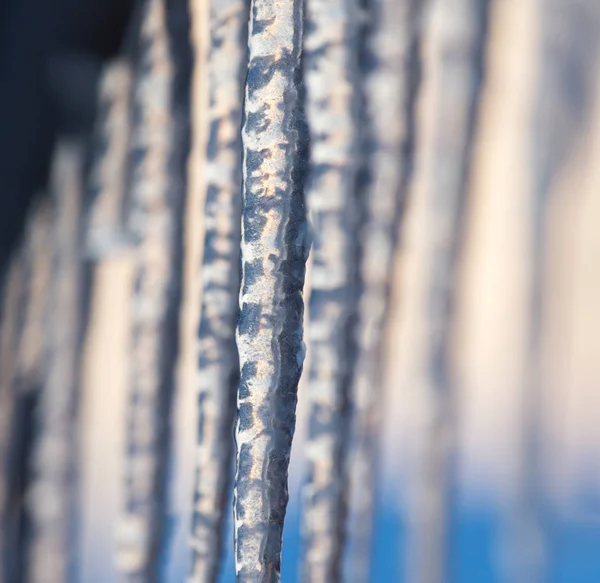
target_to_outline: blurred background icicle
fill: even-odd
[[[261,582],[274,583],[280,580],[282,534],[288,498],[288,469],[295,422],[298,383],[303,366],[304,352],[302,323],[305,264],[308,253],[307,228],[303,189],[308,143],[302,116],[301,63],[303,20],[303,1],[287,0],[277,3],[266,0],[252,0],[249,30],[249,59],[244,101],[243,153],[242,278],[240,296],[240,315],[236,334],[241,373],[238,391],[238,416],[236,428],[237,460],[234,494],[234,516],[236,579],[240,583]]]
[[[127,157],[131,128],[131,90],[132,76],[131,65],[128,58],[119,58],[106,65],[102,74],[99,86],[99,100],[96,124],[91,153],[92,165],[88,179],[87,217],[86,222],[87,252],[91,257],[98,259],[117,249],[128,241],[125,222],[125,194],[127,179]]]
[[[419,68],[417,50],[420,35],[421,3],[411,1],[375,0],[366,3],[366,21],[364,45],[362,55],[364,103],[362,139],[365,159],[360,179],[358,196],[362,214],[359,229],[360,252],[359,269],[360,289],[355,336],[357,351],[351,378],[352,427],[346,461],[349,480],[350,507],[348,530],[349,537],[345,575],[350,582],[363,583],[369,580],[370,573],[377,466],[378,434],[383,394],[381,387],[382,348],[387,319],[394,254],[412,162],[413,148],[414,104],[419,82]]]
[[[0,478],[0,518],[1,522],[0,537],[0,557],[1,561],[0,582],[10,583],[13,572],[11,552],[13,543],[11,526],[13,517],[13,509],[15,502],[12,498],[15,479],[11,472],[12,436],[15,430],[15,395],[14,376],[16,371],[20,334],[20,317],[25,285],[25,267],[22,260],[22,252],[14,251],[7,267],[2,295],[2,312],[0,346],[0,460],[2,471]]]
[[[53,247],[50,235],[51,214],[47,204],[37,202],[28,219],[21,245],[14,253],[3,308],[0,380],[2,418],[0,442],[1,446],[0,457],[3,471],[0,489],[2,504],[1,509],[2,531],[1,542],[2,556],[0,580],[9,582],[23,580],[26,559],[24,550],[27,534],[27,517],[24,494],[28,485],[30,456],[34,433],[34,413],[45,371],[45,337],[43,327],[47,311],[48,289]]]
[[[233,434],[239,366],[235,341],[235,329],[238,317],[241,210],[241,136],[242,106],[247,63],[246,59],[249,4],[246,0],[211,0],[210,5],[210,42],[207,67],[209,137],[205,152],[204,256],[200,271],[201,295],[196,384],[198,413],[197,443],[195,455],[195,480],[191,540],[192,557],[189,581],[196,583],[216,583],[222,558],[224,522],[228,504],[234,456]]]
[[[487,9],[487,0],[432,0],[426,8],[423,37],[423,74],[422,115],[426,120],[420,128],[417,165],[426,207],[426,224],[421,239],[425,276],[425,312],[422,316],[425,329],[425,343],[417,389],[422,392],[424,406],[417,467],[410,506],[409,581],[417,583],[441,583],[449,578],[449,535],[456,439],[455,398],[451,362],[451,347],[453,312],[459,265],[458,260],[465,223],[466,194],[482,73]]]
[[[347,441],[350,364],[354,358],[353,327],[357,303],[357,270],[358,252],[356,234],[358,223],[356,194],[357,176],[360,165],[359,122],[360,91],[359,86],[359,36],[360,10],[356,0],[307,0],[303,65],[306,88],[306,112],[311,144],[310,166],[306,194],[313,238],[309,319],[307,336],[311,351],[308,385],[308,434],[306,448],[308,468],[302,495],[302,536],[303,544],[300,579],[306,582],[335,583],[341,581],[341,560],[345,529],[346,483],[344,478],[343,453]]]
[[[46,363],[38,404],[35,410],[36,428],[26,487],[26,510],[31,529],[24,537],[26,552],[23,577],[30,582],[71,582],[75,574],[78,545],[75,535],[78,519],[77,465],[79,437],[78,408],[82,286],[81,233],[81,219],[83,168],[83,147],[80,139],[65,139],[56,146],[51,184],[51,198],[53,205],[52,230],[52,263],[48,305],[44,326],[47,344],[45,357]]]
[[[20,389],[27,391],[39,388],[44,377],[44,364],[45,348],[43,328],[49,305],[49,296],[48,292],[53,263],[53,245],[52,232],[53,207],[48,200],[36,201],[30,215],[23,242],[24,254],[24,263],[29,271],[25,291],[25,301],[19,347],[16,363],[16,381]],[[77,195],[78,190],[72,189]],[[74,168],[74,172],[81,171]],[[76,173],[74,178],[79,179]]]
[[[524,372],[521,427],[522,451],[517,500],[512,512],[512,559],[508,567],[511,580],[520,583],[542,583],[549,580],[551,568],[549,562],[553,552],[552,515],[549,504],[549,491],[547,487],[547,421],[545,414],[549,400],[549,387],[544,386],[545,370],[544,356],[547,331],[548,283],[553,272],[553,262],[548,250],[552,233],[549,227],[549,215],[556,184],[585,136],[586,125],[591,122],[597,89],[600,42],[598,32],[600,25],[600,4],[590,0],[538,0],[537,7],[539,23],[537,85],[535,91],[531,141],[532,183],[529,272],[530,277],[528,325],[526,343],[527,358]]]
[[[117,561],[121,581],[158,582],[161,561],[165,552],[167,479],[169,469],[170,419],[178,341],[178,323],[182,278],[182,217],[185,200],[185,167],[189,142],[188,131],[189,81],[186,77],[189,67],[187,5],[177,0],[143,0],[139,5],[140,29],[136,41],[132,89],[132,127],[130,153],[131,165],[128,226],[137,246],[133,255],[133,286],[132,293],[130,373],[127,420],[125,486],[122,514],[117,531]]]
[[[9,512],[8,521],[4,524],[6,539],[6,581],[20,581],[24,576],[26,567],[24,547],[28,533],[28,519],[23,492],[28,488],[30,456],[35,434],[34,424],[36,407],[44,381],[46,370],[47,340],[44,328],[48,314],[50,296],[48,292],[51,280],[53,258],[52,222],[53,214],[47,200],[36,203],[29,218],[23,241],[22,262],[25,273],[22,297],[22,309],[14,314],[21,313],[19,339],[14,364],[14,375],[11,394],[13,401],[7,410],[12,412],[12,429],[10,437],[10,455],[7,471],[10,481],[7,497]]]

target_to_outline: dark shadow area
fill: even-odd
[[[94,120],[97,80],[103,62],[116,54],[121,46],[133,4],[132,0],[0,0],[0,247],[0,282],[12,249],[22,232],[27,211],[34,197],[43,191],[48,175],[53,144],[58,134],[86,133]]]

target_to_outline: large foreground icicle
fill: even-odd
[[[178,344],[178,324],[181,289],[182,254],[182,211],[185,200],[185,166],[189,142],[188,131],[189,56],[186,3],[178,0],[142,0],[139,5],[140,25],[133,81],[128,227],[137,245],[133,253],[134,284],[129,359],[130,391],[128,399],[124,494],[124,506],[117,533],[117,565],[121,581],[150,583],[158,580],[160,564],[165,544],[165,531],[170,418]]]
[[[243,160],[242,280],[240,296],[240,316],[236,335],[240,361],[241,376],[238,392],[238,417],[236,429],[237,457],[234,512],[236,576],[239,583],[272,583],[280,580],[282,531],[288,498],[287,479],[292,437],[294,433],[298,383],[304,359],[304,347],[302,339],[303,289],[307,251],[307,234],[303,190],[306,139],[301,117],[299,89],[303,20],[302,0],[254,0],[251,7],[248,72],[245,97],[245,120],[242,130]]]
[[[359,69],[359,6],[356,0],[309,0],[306,5],[306,26],[304,64],[306,91],[306,111],[311,141],[310,171],[306,197],[314,235],[308,337],[312,354],[308,387],[309,424],[307,445],[308,473],[302,500],[303,559],[301,565],[301,579],[306,582],[336,583],[341,577],[341,557],[345,531],[346,483],[344,477],[343,454],[348,435],[348,398],[351,364],[354,353],[352,335],[357,299],[357,212],[356,193],[357,177],[360,166],[359,129],[360,84]]]
[[[206,199],[204,220],[205,230],[204,258],[201,269],[202,293],[201,315],[198,331],[199,342],[197,386],[198,404],[198,429],[195,462],[195,482],[191,542],[192,554],[190,583],[216,583],[221,561],[223,530],[234,456],[233,430],[236,405],[236,390],[239,377],[239,365],[235,340],[235,330],[238,314],[241,208],[241,137],[240,133],[246,61],[249,3],[245,0],[212,0],[210,11],[210,44],[208,56],[209,140],[206,148],[205,179]]]

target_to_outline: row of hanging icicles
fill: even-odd
[[[203,237],[203,260],[196,281],[201,299],[196,340],[197,437],[190,546],[190,583],[217,582],[225,541],[224,524],[233,497],[236,581],[278,582],[297,391],[307,345],[311,353],[306,388],[309,417],[302,505],[301,581],[329,583],[341,582],[343,560],[349,560],[348,579],[357,583],[369,581],[380,404],[381,359],[394,261],[413,165],[421,166],[429,215],[427,344],[421,386],[434,401],[420,531],[423,560],[413,576],[420,583],[439,583],[445,579],[448,467],[452,454],[452,385],[448,362],[454,280],[464,222],[465,193],[484,62],[487,7],[485,0],[277,0],[215,0],[188,4],[183,0],[139,0],[122,57],[106,67],[100,86],[97,124],[91,141],[72,137],[57,144],[48,198],[33,209],[21,247],[16,250],[4,290],[1,355],[0,438],[3,583],[21,581],[59,583],[76,579],[80,431],[81,367],[96,271],[108,257],[129,252],[133,262],[129,330],[126,443],[123,506],[116,534],[119,581],[158,582],[167,529],[166,500],[171,435],[170,421],[181,335],[180,317],[186,259],[185,238]],[[536,189],[537,215],[544,215],[550,173],[561,162],[560,153],[547,146],[538,157]],[[423,159],[415,160],[417,102],[436,121],[420,146]],[[558,87],[565,63],[558,58],[544,65],[541,85]],[[534,129],[543,142],[553,110],[569,107],[558,93],[549,114],[542,107]],[[566,42],[555,48],[583,70],[580,45],[568,44],[573,30],[566,30]],[[569,28],[569,0],[539,0],[541,14],[549,4],[563,9],[561,27]],[[568,141],[577,118],[567,115],[559,140]],[[310,249],[309,298],[302,297]],[[572,9],[594,11],[594,0],[581,1]],[[187,214],[202,205],[204,211],[195,224]],[[190,235],[189,223],[203,226]]]

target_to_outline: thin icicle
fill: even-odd
[[[548,579],[549,555],[552,551],[548,537],[548,513],[544,471],[544,429],[543,406],[546,401],[546,388],[542,385],[545,306],[545,275],[547,267],[548,215],[554,183],[565,167],[571,150],[586,131],[585,125],[590,117],[597,85],[600,43],[600,4],[594,0],[538,0],[540,30],[539,53],[539,73],[532,135],[533,177],[530,273],[530,299],[526,367],[524,374],[524,396],[522,416],[523,454],[517,503],[513,511],[511,530],[511,579],[518,583],[542,583]]]
[[[51,186],[54,208],[52,236],[53,250],[49,304],[45,325],[47,346],[45,376],[39,399],[37,418],[38,430],[31,461],[31,472],[26,495],[31,526],[26,563],[27,580],[36,583],[60,583],[72,580],[76,545],[74,537],[76,502],[76,461],[78,453],[77,395],[78,383],[78,362],[80,334],[81,269],[80,246],[81,179],[83,150],[79,142],[60,142],[55,153],[53,181]]]
[[[209,123],[210,127],[205,166],[206,178],[205,232],[204,257],[201,270],[202,288],[201,318],[198,331],[199,341],[197,389],[199,418],[195,464],[195,483],[191,541],[192,557],[189,581],[195,583],[216,583],[221,562],[224,519],[229,490],[234,450],[233,434],[239,366],[235,341],[235,330],[238,314],[241,208],[241,136],[242,106],[245,74],[249,3],[245,0],[212,0],[210,14],[210,45],[208,59]]]
[[[422,173],[427,226],[424,237],[425,295],[424,325],[426,329],[421,386],[427,410],[414,499],[411,503],[410,566],[409,580],[419,583],[440,583],[448,578],[447,534],[455,431],[453,413],[454,399],[449,358],[452,315],[457,268],[457,258],[464,228],[467,183],[482,69],[487,0],[430,0],[424,32],[424,76],[426,83],[423,96],[424,114],[431,124],[423,134],[420,164]]]
[[[26,289],[26,303],[24,311],[17,363],[17,370],[18,384],[27,389],[38,387],[44,376],[43,372],[44,356],[44,337],[42,331],[42,327],[48,308],[48,290],[51,282],[52,266],[52,212],[51,205],[46,201],[42,201],[33,208],[28,222],[24,244],[24,250],[29,273]]]
[[[36,204],[30,213],[19,259],[23,279],[20,310],[17,351],[13,361],[9,411],[11,415],[11,430],[8,438],[9,454],[5,468],[7,475],[7,515],[3,527],[6,542],[4,547],[6,554],[4,565],[7,581],[17,581],[24,577],[25,563],[26,512],[23,495],[28,489],[30,455],[35,433],[35,410],[45,375],[46,339],[44,332],[44,322],[47,315],[52,266],[52,216],[50,205],[45,202],[41,204]]]
[[[170,395],[172,390],[174,349],[168,345],[176,341],[171,328],[176,315],[172,313],[173,296],[178,293],[178,285],[173,276],[173,251],[176,227],[168,197],[169,182],[168,169],[173,133],[170,111],[173,70],[166,24],[165,6],[163,0],[144,0],[139,41],[139,62],[135,71],[133,103],[131,202],[130,229],[135,233],[138,245],[134,254],[134,294],[131,318],[131,352],[129,360],[130,389],[127,417],[124,508],[117,537],[117,566],[121,581],[137,582],[156,581],[164,518],[166,443],[163,435],[168,424]]]
[[[127,151],[129,145],[130,129],[131,64],[125,59],[120,59],[109,64],[102,75],[99,92],[99,107],[93,155],[93,166],[89,178],[90,198],[87,221],[87,252],[97,260],[126,242],[126,228],[124,223]]]
[[[144,0],[139,5],[140,27],[133,83],[133,112],[130,159],[131,167],[128,226],[137,243],[133,256],[134,274],[133,304],[131,318],[131,351],[129,359],[130,391],[128,398],[124,499],[124,506],[117,534],[117,565],[120,581],[147,583],[157,581],[165,532],[166,477],[168,471],[169,427],[178,339],[178,317],[181,281],[181,218],[184,199],[182,185],[183,169],[179,162],[173,166],[176,149],[178,113],[175,109],[176,64],[173,58],[173,39],[170,35],[167,7],[164,0]]]
[[[306,197],[314,234],[308,337],[312,352],[308,390],[309,424],[306,452],[308,463],[307,481],[303,489],[303,559],[301,565],[301,581],[333,583],[340,581],[346,502],[343,455],[347,438],[349,373],[354,352],[352,338],[353,319],[357,305],[357,266],[358,256],[356,239],[357,217],[356,190],[359,161],[359,5],[355,0],[308,0],[306,7],[306,29],[303,60],[306,88],[306,111],[311,141],[310,177]]]
[[[240,316],[236,335],[240,361],[241,377],[238,392],[238,418],[236,428],[237,455],[234,513],[236,575],[238,583],[274,583],[280,580],[282,531],[288,498],[287,477],[295,419],[298,383],[304,359],[304,345],[302,340],[303,288],[307,250],[307,230],[303,191],[306,139],[301,113],[300,93],[303,4],[302,0],[254,0],[251,7],[248,73],[245,94],[245,121],[242,129],[243,155],[242,281],[240,296]]]
[[[348,560],[346,564],[348,580],[358,583],[369,581],[377,452],[377,437],[379,428],[381,389],[381,351],[387,316],[394,249],[397,238],[396,230],[403,206],[410,169],[414,99],[418,81],[415,49],[420,15],[420,1],[375,0],[366,4],[367,22],[365,52],[363,56],[365,103],[365,127],[362,139],[365,150],[366,173],[361,182],[360,196],[363,213],[359,234],[361,250],[359,273],[361,284],[356,332],[357,355],[354,364],[351,393],[353,412],[351,441],[347,456],[350,492]]]
[[[7,267],[4,282],[0,282],[3,287],[0,291],[2,302],[2,319],[0,325],[0,483],[0,582],[7,583],[11,582],[12,570],[10,550],[12,545],[10,525],[14,502],[11,498],[13,478],[10,469],[11,445],[14,422],[15,403],[14,394],[14,380],[20,336],[20,324],[25,275],[20,252],[13,252],[12,259]]]

